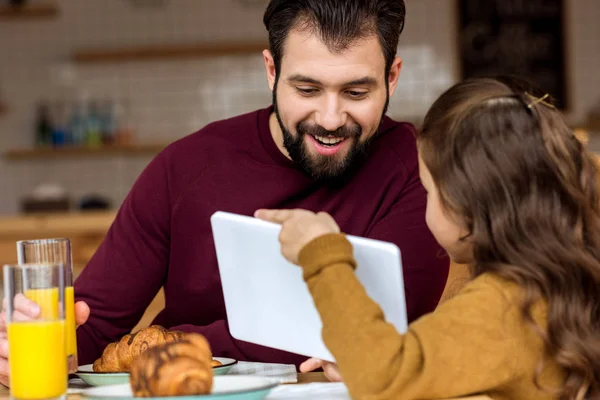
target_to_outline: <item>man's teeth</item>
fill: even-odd
[[[342,142],[345,139],[343,138],[326,137],[318,136],[314,136],[318,141],[325,144],[332,145]]]

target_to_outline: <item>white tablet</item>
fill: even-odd
[[[286,261],[281,254],[278,238],[281,226],[251,217],[218,211],[212,215],[211,222],[230,332],[235,339],[311,357],[316,357],[330,361],[336,361],[324,344],[321,337],[322,322],[303,278],[301,268]],[[394,325],[400,334],[406,332],[407,326],[406,309],[400,251],[395,244],[359,237],[347,236],[354,248],[354,253],[357,263],[356,275],[371,298],[381,306],[387,321]]]

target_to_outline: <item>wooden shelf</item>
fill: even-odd
[[[84,63],[117,62],[174,59],[185,59],[231,55],[259,54],[263,50],[268,48],[268,44],[261,42],[255,42],[253,43],[225,43],[178,45],[150,46],[145,46],[120,49],[82,49],[75,52],[72,57],[75,62]]]
[[[8,150],[4,155],[7,159],[17,160],[46,158],[58,158],[67,157],[90,156],[127,155],[149,155],[156,154],[165,148],[167,144],[139,144],[133,145],[94,147],[73,147],[45,148],[19,149]]]
[[[56,5],[48,3],[27,3],[21,6],[0,5],[0,20],[36,19],[51,18],[56,17],[59,11]]]

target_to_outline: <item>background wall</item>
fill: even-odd
[[[56,0],[60,13],[56,19],[33,21],[0,21],[0,98],[10,105],[10,112],[0,117],[0,150],[33,146],[34,139],[35,106],[40,99],[71,98],[95,98],[126,99],[130,107],[130,119],[138,142],[170,142],[197,130],[209,122],[267,106],[271,98],[266,82],[261,55],[216,57],[207,59],[95,64],[76,64],[69,61],[70,54],[77,48],[118,47],[148,44],[248,41],[266,40],[266,32],[262,24],[263,2],[243,0],[166,0],[163,8],[133,8],[131,0]],[[458,61],[456,55],[455,5],[453,0],[407,0],[407,24],[398,50],[404,65],[397,92],[391,102],[389,114],[395,118],[419,121],[430,104],[441,92],[458,79]],[[43,182],[55,182],[63,186],[75,197],[94,192],[107,196],[118,206],[141,171],[150,160],[152,155],[121,156],[101,158],[75,158],[52,160],[0,160],[0,213],[16,213],[19,209],[19,199]],[[568,61],[572,107],[569,116],[572,121],[580,121],[594,103],[600,101],[600,86],[597,74],[600,62],[600,0],[567,0],[568,18]]]

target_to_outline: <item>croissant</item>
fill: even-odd
[[[169,331],[159,325],[154,325],[141,330],[133,334],[128,334],[123,337],[117,342],[110,343],[104,350],[102,356],[93,363],[93,368],[94,372],[129,372],[133,361],[141,354],[151,348],[161,344],[179,341],[184,337],[185,333],[177,331]]]
[[[208,341],[200,334],[188,334],[183,340],[164,344],[154,347],[140,355],[132,364],[130,376],[130,384],[134,397],[164,397],[188,395],[200,395],[210,393],[213,385],[212,354]]]

